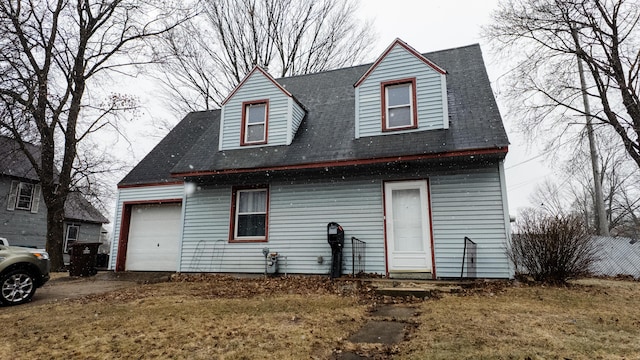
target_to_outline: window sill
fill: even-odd
[[[229,243],[265,243],[269,241],[265,238],[242,238],[240,239],[229,239]]]
[[[405,130],[413,130],[418,128],[418,126],[416,125],[408,125],[410,126],[396,127],[392,128],[388,128],[386,127],[381,130],[384,132],[391,132]]]
[[[249,146],[266,145],[267,143],[267,141],[259,141],[255,142],[243,142],[239,145],[244,146]]]

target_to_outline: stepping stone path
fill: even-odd
[[[377,308],[371,313],[370,318],[359,331],[351,336],[348,340],[348,344],[342,352],[338,354],[337,359],[342,360],[375,359],[387,359],[394,351],[394,346],[404,340],[406,334],[411,327],[415,327],[416,323],[414,319],[417,314],[417,309],[411,306],[402,304],[394,305],[382,305]]]

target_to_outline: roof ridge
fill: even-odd
[[[349,66],[332,69],[325,70],[312,73],[292,75],[283,77],[275,78],[276,81],[315,75],[323,74],[338,71],[357,68],[358,67],[369,67],[375,63],[375,61],[370,62],[357,65],[353,65]],[[419,52],[422,56],[427,57],[430,55],[462,49],[465,48],[478,47],[481,45],[478,43],[471,44],[450,48],[433,51],[423,53]]]

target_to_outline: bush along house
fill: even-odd
[[[508,141],[490,85],[478,44],[425,54],[421,54],[397,38],[374,63],[276,80],[256,66],[226,98],[219,110],[189,113],[119,184],[110,267],[117,271],[158,271],[248,273],[264,273],[266,251],[277,253],[287,273],[330,274],[332,249],[327,240],[327,224],[335,222],[343,229],[345,240],[341,266],[344,273],[351,273],[354,251],[350,239],[354,237],[366,243],[356,259],[364,262],[362,270],[392,277],[453,278],[461,275],[466,236],[476,244],[472,268],[478,278],[507,278],[513,275],[505,251],[510,233],[503,162],[508,151]]]

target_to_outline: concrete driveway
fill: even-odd
[[[30,304],[39,304],[48,303],[78,298],[89,295],[100,294],[117,290],[123,288],[152,283],[164,282],[170,280],[171,273],[145,272],[124,272],[100,271],[97,275],[89,277],[71,277],[66,273],[51,273],[51,280],[42,287],[38,289]]]

